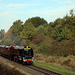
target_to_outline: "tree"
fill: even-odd
[[[74,9],[71,9],[70,12],[71,17],[75,16],[74,15]]]
[[[62,25],[62,20],[64,19],[59,18],[54,21],[54,26],[61,25]]]
[[[15,20],[17,21],[13,22],[12,29],[12,34],[17,35],[15,36],[20,35],[21,30],[22,32],[23,27],[22,23],[24,23],[20,20]]]
[[[51,27],[55,27],[55,26],[53,22],[50,22],[49,25]]]
[[[20,40],[19,36],[17,36],[14,41],[15,46],[16,45],[20,45],[21,43],[21,38]]]
[[[3,40],[3,44],[6,45],[13,45],[13,41],[10,39],[6,39],[4,42]]]
[[[58,40],[68,40],[72,37],[72,33],[70,31],[67,27],[64,27],[62,30],[62,31],[58,37]]]
[[[53,38],[59,40],[57,41],[68,40],[72,37],[72,34],[70,30],[66,27],[62,27],[62,25],[57,25],[59,26],[56,26],[53,32]]]
[[[56,39],[58,38],[58,37],[62,31],[62,25],[57,25],[52,32],[52,37]]]
[[[5,30],[3,29],[1,29],[0,32],[0,39],[2,39],[3,38],[5,34]]]
[[[25,24],[23,29],[20,35],[21,38],[24,39],[28,39],[32,40],[34,32],[35,32],[34,29],[35,28],[33,24],[30,22],[31,23],[27,23]]]
[[[30,19],[32,20],[31,21],[34,26],[37,27],[40,25],[42,25],[48,22],[42,18],[38,17],[34,17]]]
[[[46,35],[48,32],[48,31],[47,27],[44,27],[44,25],[41,25],[35,29],[35,31],[37,34],[41,34],[42,33]]]
[[[26,20],[25,24],[30,22],[36,27],[37,27],[46,23],[47,24],[48,24],[47,21],[42,18],[38,17],[31,17],[33,18],[28,18],[30,19]]]

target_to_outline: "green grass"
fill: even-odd
[[[41,62],[37,61],[34,61],[34,65],[38,65],[37,66],[45,68],[51,70],[61,73],[65,75],[75,75],[75,70],[66,68],[62,66],[58,66],[54,65]]]

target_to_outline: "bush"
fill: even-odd
[[[40,52],[44,53],[44,54],[48,53],[46,52],[49,47],[50,46],[45,43],[44,43],[42,44],[41,44],[40,48]]]
[[[34,43],[38,44],[43,41],[44,37],[44,34],[40,34],[36,37],[37,38],[33,40]]]
[[[43,45],[40,47],[40,51],[43,52],[47,49],[47,46],[46,45]]]
[[[67,57],[68,55],[69,54],[64,54],[64,57]]]
[[[68,59],[64,61],[63,64],[64,65],[70,66],[71,60],[72,59]]]
[[[51,56],[47,57],[49,58],[46,58],[45,62],[50,63],[56,63],[56,58]]]
[[[73,54],[75,57],[75,51],[74,49]]]

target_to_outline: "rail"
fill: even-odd
[[[29,66],[28,67],[35,70],[36,70],[45,74],[46,75],[64,75],[59,73],[58,73],[54,71],[49,70],[44,68],[33,65]]]

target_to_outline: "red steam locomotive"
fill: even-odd
[[[34,57],[33,50],[33,49],[28,46],[22,45],[12,45],[8,46],[4,45],[0,45],[0,55],[3,55],[8,57],[13,60],[17,62],[19,61],[23,63],[23,64],[27,63],[28,64],[32,64],[34,60],[34,59],[33,55]]]

